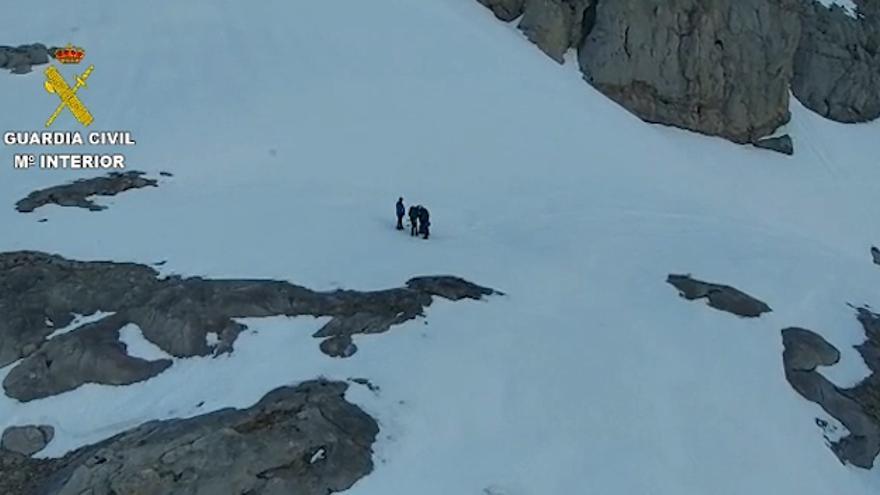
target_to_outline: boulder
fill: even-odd
[[[770,150],[789,155],[794,155],[794,150],[793,143],[791,138],[788,134],[777,137],[759,139],[755,144],[756,147]]]
[[[798,14],[781,0],[599,0],[594,21],[579,47],[579,63],[587,81],[603,93],[645,121],[671,125],[707,134],[720,136],[739,143],[752,143],[771,133],[789,120],[789,84],[792,73],[792,60],[800,38],[800,24]]]
[[[0,441],[0,447],[5,450],[27,456],[31,456],[41,451],[51,442],[54,437],[54,427],[46,425],[34,426],[20,426],[10,427],[5,430]]]

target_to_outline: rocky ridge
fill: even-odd
[[[145,338],[173,357],[191,357],[232,352],[237,337],[246,327],[235,319],[249,317],[290,316],[331,317],[313,336],[325,340],[320,347],[328,355],[347,358],[357,350],[352,341],[353,335],[382,333],[400,324],[423,315],[435,295],[451,300],[480,299],[499,292],[450,276],[417,277],[408,281],[405,287],[369,292],[346,290],[319,292],[281,281],[267,280],[214,280],[195,277],[161,277],[149,266],[130,263],[76,261],[45,253],[25,251],[0,254],[0,312],[6,316],[0,322],[0,367],[17,362],[2,382],[6,395],[24,401],[48,397],[90,383],[123,385],[145,380],[165,370],[173,363],[168,359],[149,361],[128,355],[124,344],[119,341],[119,331],[128,324],[137,325]],[[109,315],[50,338],[56,331],[70,325],[76,315],[88,315],[101,311]]]
[[[126,493],[156,494],[163,493],[200,494],[236,493],[254,495],[290,493],[322,495],[344,491],[373,470],[372,447],[379,430],[375,420],[344,398],[346,383],[319,380],[273,390],[252,407],[240,410],[226,409],[191,418],[149,422],[99,443],[81,448],[58,459],[32,459],[21,454],[0,450],[0,493],[54,495],[108,495]]]

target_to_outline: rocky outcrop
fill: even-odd
[[[770,307],[763,302],[735,288],[729,286],[705,282],[694,279],[689,275],[680,275],[670,274],[666,281],[678,289],[679,295],[689,300],[694,300],[703,298],[707,299],[710,307],[744,317],[758,317],[762,314],[771,311]]]
[[[880,265],[880,250],[876,246],[872,246],[870,250],[870,251],[872,258],[873,263],[877,265]]]
[[[54,437],[54,427],[46,425],[41,425],[37,426],[16,426],[7,428],[3,433],[0,439],[0,448],[7,451],[27,456],[31,456],[41,451],[51,442]]]
[[[880,19],[870,4],[864,2],[861,7],[867,15],[856,18],[849,15],[839,6],[826,7],[815,1],[806,1],[801,8],[802,32],[794,60],[794,71],[791,88],[796,98],[807,107],[832,120],[848,123],[872,120],[880,116]]]
[[[44,45],[39,43],[28,45],[23,45],[16,47],[4,46],[0,46],[0,69],[5,69],[14,74],[23,74],[31,72],[34,65],[39,65],[48,63],[50,58],[54,55],[54,48],[48,48]]]
[[[832,450],[842,462],[848,463],[867,469],[871,468],[880,450],[880,426],[876,415],[872,416],[867,411],[865,406],[869,404],[861,394],[862,385],[850,390],[840,390],[815,369],[820,366],[830,366],[837,363],[840,358],[839,351],[822,337],[812,331],[800,328],[785,328],[782,332],[784,350],[783,360],[786,379],[795,390],[806,399],[817,404],[847,428],[849,434],[837,441],[829,441]],[[874,398],[874,405],[878,404]]]
[[[561,64],[564,60],[563,56],[568,49],[578,47],[595,17],[595,10],[598,0],[526,0],[523,16],[518,26],[527,37],[549,56]]]
[[[237,493],[255,495],[287,493],[322,495],[344,491],[373,470],[372,447],[379,430],[376,421],[343,397],[347,385],[339,382],[313,381],[294,387],[285,387],[272,391],[252,407],[241,410],[227,409],[192,418],[150,422],[97,444],[79,449],[60,459],[38,460],[0,453],[0,467],[10,468],[10,476],[0,476],[0,493],[37,493],[45,495],[90,495],[179,493],[200,494]]]
[[[798,15],[775,0],[599,0],[595,23],[580,45],[579,62],[586,79],[596,88],[644,120],[651,122],[671,125],[726,138],[738,143],[751,143],[769,134],[789,120],[789,83],[792,72],[792,61],[800,33]]]
[[[410,279],[406,287],[368,292],[345,290],[319,292],[278,280],[217,280],[175,277],[160,278],[154,269],[134,263],[82,262],[37,252],[0,253],[0,342],[0,368],[21,359],[2,382],[8,396],[24,401],[50,396],[89,383],[120,385],[147,379],[163,371],[172,363],[167,360],[147,361],[129,356],[118,338],[120,328],[131,323],[139,327],[144,337],[173,357],[191,357],[232,352],[238,334],[246,328],[237,318],[279,316],[302,316],[331,317],[330,321],[315,333],[315,338],[332,339],[319,347],[330,356],[347,357],[357,351],[351,336],[387,332],[391,327],[424,315],[434,296],[450,299],[481,299],[496,292],[450,275]],[[48,340],[55,330],[70,325],[76,314],[92,314],[101,311],[113,314]]]
[[[114,315],[93,323],[84,325],[75,330],[52,339],[12,369],[3,382],[3,387],[8,395],[23,402],[51,396],[77,388],[87,383],[96,383],[110,385],[126,385],[142,381],[157,375],[172,365],[172,361],[167,359],[149,361],[127,355],[125,344],[119,341],[119,331],[126,323],[125,319]]]
[[[99,211],[108,208],[93,202],[90,198],[94,196],[113,196],[128,190],[149,187],[154,187],[158,185],[158,181],[142,177],[145,173],[137,171],[131,171],[122,173],[112,172],[104,176],[86,179],[82,179],[69,183],[35,191],[16,203],[16,210],[24,213],[31,212],[48,204],[55,204],[60,206],[84,208],[93,211]]]
[[[754,145],[757,147],[774,151],[788,155],[793,155],[794,151],[794,148],[792,140],[790,136],[786,134],[778,137],[766,138],[758,140]]]
[[[526,0],[477,0],[482,4],[488,8],[500,19],[506,22],[509,22],[519,17],[523,12],[524,5]]]

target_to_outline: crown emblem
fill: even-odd
[[[69,44],[65,47],[55,49],[54,56],[60,63],[67,64],[77,64],[81,62],[85,55],[85,50],[80,47],[76,47]]]

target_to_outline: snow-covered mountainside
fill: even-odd
[[[851,305],[879,305],[880,268],[872,264],[869,248],[880,240],[880,170],[876,151],[880,123],[842,124],[827,120],[792,99],[788,132],[799,146],[793,157],[641,121],[585,83],[575,64],[559,65],[523,41],[522,34],[473,0],[267,1],[115,2],[82,0],[73,7],[55,1],[29,5],[25,20],[5,25],[2,43],[74,43],[85,48],[94,71],[79,95],[96,119],[90,130],[130,130],[138,144],[120,148],[128,167],[158,180],[158,185],[94,200],[110,208],[100,211],[50,205],[22,214],[14,206],[31,191],[102,173],[82,170],[13,170],[13,153],[47,151],[38,147],[0,147],[0,252],[32,249],[82,261],[106,260],[151,265],[163,275],[287,281],[316,291],[389,289],[420,275],[450,274],[505,293],[478,301],[435,300],[422,318],[405,321],[384,334],[356,336],[357,353],[345,359],[327,357],[312,338],[329,317],[248,317],[230,355],[173,358],[130,325],[120,335],[132,357],[171,360],[172,366],[152,379],[124,386],[87,384],[58,395],[22,402],[0,393],[0,426],[51,425],[55,435],[38,457],[56,457],[157,419],[189,418],[227,407],[250,408],[273,389],[315,379],[366,378],[380,390],[352,385],[345,396],[378,422],[373,471],[344,492],[356,495],[754,494],[877,494],[880,472],[841,463],[827,443],[846,433],[835,418],[799,395],[785,378],[781,329],[797,326],[817,332],[840,351],[840,362],[819,371],[842,389],[855,385],[871,372],[855,348],[866,336]],[[0,130],[39,130],[58,101],[43,89],[42,66],[25,75],[0,74]],[[742,318],[681,297],[666,281],[671,273],[734,286],[773,308],[757,318]],[[430,207],[433,235],[426,241],[394,230],[394,201]],[[52,129],[83,130],[67,111]],[[0,369],[0,381],[11,373],[17,362]],[[81,324],[107,316],[83,316]]]

